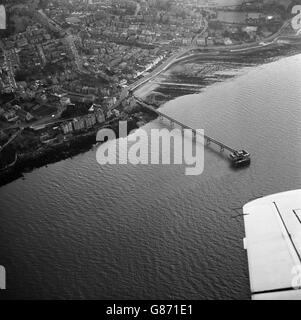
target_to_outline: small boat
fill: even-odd
[[[230,156],[229,156],[233,166],[237,167],[246,166],[250,165],[251,161],[250,153],[244,150],[239,150],[241,151],[236,151],[230,154]]]

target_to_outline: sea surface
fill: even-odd
[[[223,154],[213,146],[205,149],[205,170],[201,176],[185,176],[185,165],[99,165],[96,160],[96,148],[91,151],[28,173],[25,177],[0,188],[0,265],[5,266],[7,273],[7,291],[0,291],[0,298],[47,299],[250,299],[247,257],[243,245],[244,231],[241,207],[247,202],[255,198],[273,193],[300,188],[301,182],[301,54],[262,65],[239,70],[235,78],[210,86],[200,93],[181,97],[165,104],[160,110],[195,128],[204,129],[206,134],[222,141],[237,149],[246,148],[252,155],[252,165],[248,168],[233,171]],[[156,120],[142,128],[148,132],[153,128],[168,128],[169,123]]]

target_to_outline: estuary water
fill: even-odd
[[[0,264],[7,268],[7,290],[0,292],[0,298],[119,299],[250,299],[250,294],[246,253],[243,247],[244,230],[241,207],[253,198],[301,187],[301,55],[296,55],[263,65],[240,70],[235,78],[210,86],[201,93],[181,97],[169,102],[161,110],[195,128],[204,129],[206,134],[222,141],[234,148],[248,150],[252,155],[252,165],[248,168],[233,171],[224,156],[212,147],[205,150],[205,170],[201,176],[185,176],[185,165],[112,165],[100,166],[96,161],[96,149],[34,171],[0,189]],[[155,120],[142,128],[148,131],[155,127],[165,127],[169,124]]]

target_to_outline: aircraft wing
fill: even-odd
[[[270,300],[274,299],[285,300],[301,300],[301,189],[268,196],[258,199],[247,204],[243,207],[245,230],[244,246],[247,251],[252,299],[257,300]]]

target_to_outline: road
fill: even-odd
[[[74,57],[75,63],[77,67],[78,71],[79,71],[82,73],[87,73],[87,69],[86,71],[83,67],[83,63],[81,58],[79,54],[75,44],[76,38],[76,37],[70,34],[68,34],[65,38],[66,42],[70,48],[71,51]]]
[[[139,2],[137,2],[136,5],[136,10],[134,15],[137,16],[139,13],[141,9],[141,6]]]
[[[287,20],[277,32],[266,38],[256,42],[240,44],[236,45],[222,46],[211,46],[205,47],[208,49],[214,51],[226,51],[235,52],[241,50],[258,48],[262,48],[268,45],[274,44],[277,43],[278,39],[282,37],[282,32],[288,27],[291,22],[291,20]],[[200,48],[195,48],[196,50]]]
[[[208,23],[207,19],[203,18],[204,26],[203,30],[195,36],[192,42],[192,45],[195,46],[197,45],[197,42],[198,38],[199,38],[204,35],[208,28]]]
[[[0,153],[10,144],[16,139],[23,130],[23,128],[21,129],[12,136],[3,146],[0,146]]]
[[[48,22],[49,26],[51,25],[56,31],[63,35],[66,34],[66,31],[53,20],[46,15],[42,9],[41,9],[39,10],[38,11],[39,15]]]
[[[141,79],[137,81],[125,89],[133,92],[146,83],[152,80],[163,72],[169,68],[174,64],[191,57],[197,56],[202,56],[215,55],[220,54],[221,50],[224,53],[233,53],[243,51],[258,49],[277,44],[277,42],[281,36],[284,29],[288,27],[291,22],[290,20],[286,21],[283,25],[279,30],[279,31],[265,39],[253,43],[236,45],[230,46],[220,46],[204,47],[208,52],[200,52],[189,54],[195,50],[200,50],[200,47],[196,46],[197,37],[204,35],[208,28],[208,23],[206,19],[203,31],[195,38],[191,47],[186,48],[182,49],[178,52],[169,58],[162,64],[154,70],[148,75]]]
[[[43,10],[39,10],[38,13],[39,11],[40,16],[48,22],[48,24],[52,26],[56,31],[65,36],[64,38],[72,53],[74,57],[75,63],[79,72],[84,73],[88,73],[86,72],[88,71],[83,68],[83,63],[81,58],[76,47],[75,42],[78,38],[70,33],[71,32],[66,31],[61,27],[53,20],[46,15]]]

